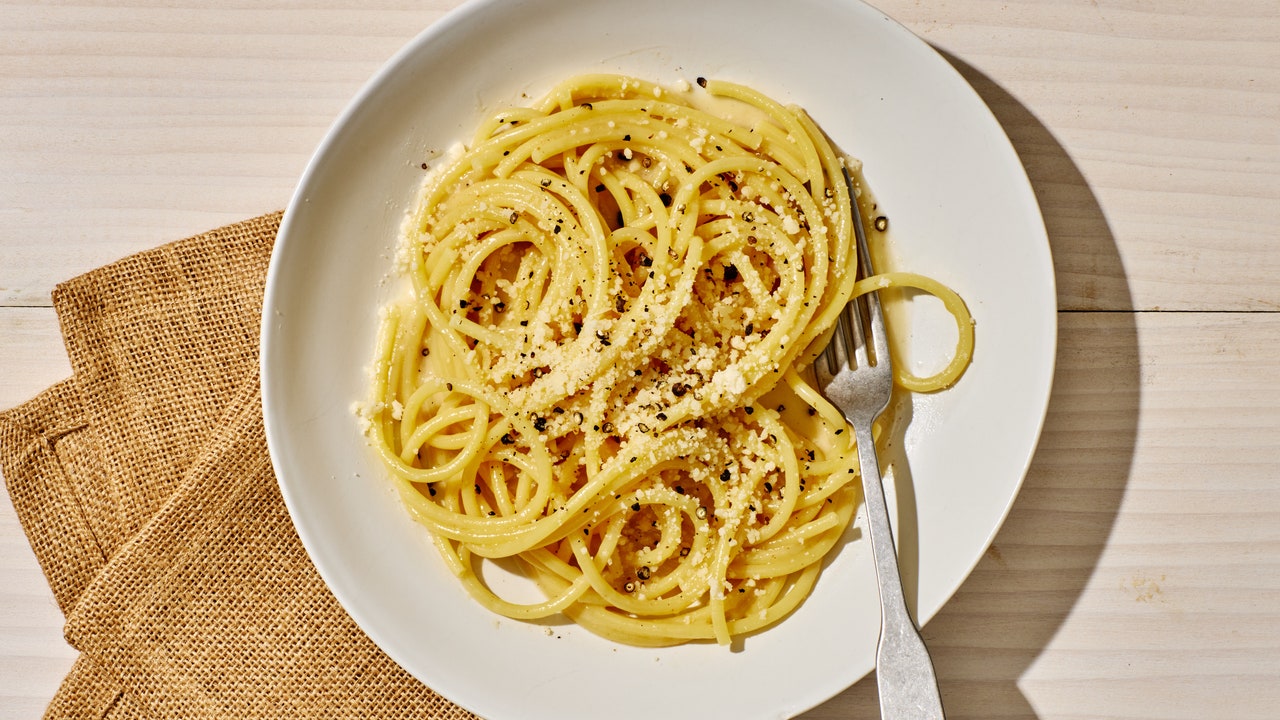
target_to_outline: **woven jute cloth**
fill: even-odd
[[[21,523],[66,618],[66,639],[82,653],[46,711],[45,718],[404,718],[449,720],[475,717],[441,698],[390,660],[355,625],[319,578],[292,526],[274,478],[265,442],[259,391],[257,341],[267,263],[281,217],[277,212],[122,259],[56,287],[53,297],[74,375],[20,406],[0,414],[0,470]]]

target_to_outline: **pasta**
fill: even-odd
[[[374,396],[363,412],[371,442],[382,457],[408,512],[431,531],[441,555],[470,594],[491,611],[527,621],[559,614],[608,639],[642,647],[731,638],[775,624],[802,602],[850,522],[859,500],[856,450],[839,411],[821,398],[807,369],[848,299],[880,287],[907,285],[941,295],[957,318],[961,341],[952,365],[932,379],[900,374],[900,383],[922,391],[945,387],[962,374],[972,348],[972,325],[959,297],[925,277],[891,273],[856,282],[847,169],[857,176],[806,114],[738,84],[699,80],[697,88],[670,89],[629,77],[594,75],[567,80],[530,107],[505,110],[482,124],[468,148],[429,178],[407,223],[400,263],[412,289],[385,310],[374,363]],[[501,598],[482,580],[481,562],[511,557],[546,595],[542,603],[518,603]]]

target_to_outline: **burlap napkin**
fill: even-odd
[[[74,376],[0,416],[0,468],[20,520],[67,620],[66,637],[82,653],[45,714],[47,718],[472,718],[401,670],[362,634],[323,584],[295,533],[275,482],[265,444],[258,384],[257,342],[266,267],[281,215],[274,213],[136,255],[58,286],[54,298]]]

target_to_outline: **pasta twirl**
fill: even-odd
[[[387,308],[376,352],[374,400],[365,410],[369,431],[410,513],[433,532],[440,553],[471,594],[493,612],[526,620],[562,613],[597,634],[630,645],[659,645],[730,638],[768,626],[792,611],[811,590],[825,555],[838,543],[858,504],[856,453],[840,413],[819,396],[804,369],[851,295],[888,284],[922,285],[917,276],[880,276],[856,285],[846,164],[807,116],[740,85],[700,80],[705,90],[675,91],[633,78],[601,75],[570,79],[531,107],[497,113],[481,126],[467,149],[427,181],[407,228],[402,263],[412,289],[408,298]],[[543,602],[522,605],[499,597],[481,580],[480,562],[513,557],[546,594]],[[903,378],[921,390],[946,386],[962,373],[973,341],[966,313],[956,297],[962,342],[955,362],[938,378]],[[709,97],[735,108],[731,114],[708,111]]]

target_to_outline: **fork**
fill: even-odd
[[[841,410],[853,430],[858,450],[869,535],[876,571],[881,607],[881,625],[876,658],[876,666],[881,717],[887,720],[942,720],[944,716],[936,675],[927,649],[907,609],[872,432],[872,424],[886,410],[892,394],[892,369],[882,311],[876,290],[850,301],[841,313],[831,341],[814,364],[822,393]],[[857,204],[850,187],[853,222],[857,243],[858,271],[865,277],[873,274],[868,247]]]

